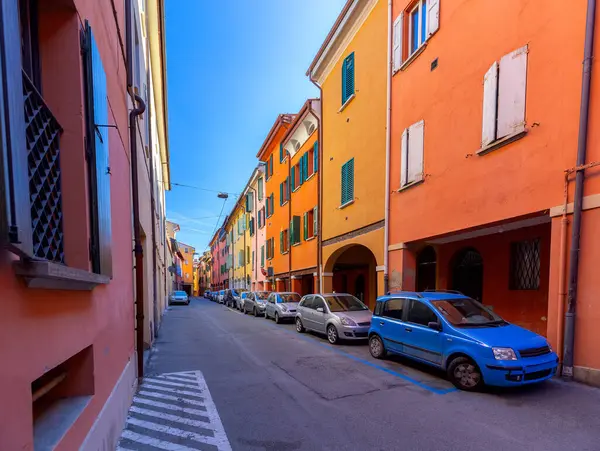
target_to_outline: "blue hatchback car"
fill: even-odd
[[[558,365],[558,358],[545,338],[537,334],[505,321],[495,313],[478,302],[459,293],[434,291],[421,293],[407,292],[392,293],[377,299],[369,335],[369,348],[373,358],[383,358],[388,352],[402,355],[440,368],[446,371],[453,384],[463,390],[473,391],[481,388],[484,384],[498,386],[515,386],[540,382],[553,377]]]

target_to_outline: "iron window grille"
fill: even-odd
[[[35,257],[57,262],[64,263],[63,225],[60,158],[60,139],[63,129],[48,107],[31,79],[22,71],[23,79],[24,113],[26,132],[30,203],[32,226],[33,252]]]
[[[540,286],[541,263],[540,258],[540,239],[527,240],[511,243],[510,258],[510,283],[509,288],[512,290],[538,290]]]

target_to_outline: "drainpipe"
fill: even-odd
[[[136,118],[144,113],[146,107],[144,101],[139,95],[135,94],[135,100],[140,107],[132,109],[129,115],[130,143],[132,182],[133,214],[134,242],[135,264],[135,283],[136,297],[135,301],[136,311],[136,339],[138,351],[137,356],[137,361],[138,377],[140,381],[143,376],[143,358],[144,348],[143,343],[144,321],[144,297],[143,293],[144,279],[144,272],[143,249],[141,244],[139,198],[137,148],[137,135]]]
[[[567,235],[568,221],[567,217],[568,197],[568,192],[569,174],[565,170],[564,195],[563,212],[561,217],[560,236],[559,274],[558,296],[557,339],[557,347],[556,352],[562,365],[563,360],[563,344],[561,339],[564,333],[564,317],[565,313],[564,309],[566,294],[566,271],[567,249]]]
[[[253,216],[254,221],[255,233],[254,232],[255,239],[254,266],[254,279],[256,282],[258,278],[257,276],[258,262],[257,258],[258,254],[258,232],[257,219],[256,215],[258,212],[258,206],[257,191],[253,188],[249,186],[248,188],[253,194],[253,200],[254,210],[253,208],[254,218]],[[252,284],[251,287],[252,289]]]
[[[390,175],[391,131],[391,81],[393,68],[392,53],[392,17],[393,11],[392,4],[392,0],[388,0],[388,31],[387,54],[388,63],[387,80],[387,101],[386,118],[386,135],[385,192],[384,230],[384,293],[388,293],[389,283],[389,254],[388,250],[389,244],[389,224],[390,202]]]
[[[591,81],[593,58],[593,45],[595,25],[596,0],[588,0],[587,7],[583,68],[578,140],[573,219],[571,240],[567,308],[565,316],[564,353],[562,372],[563,377],[571,380],[573,376],[574,354],[575,320],[577,297],[577,288],[579,265],[579,255],[583,197],[584,193],[584,169],[580,167],[585,165],[587,146]]]
[[[287,189],[288,201],[288,214],[290,226],[288,229],[288,244],[289,248],[288,255],[288,274],[289,290],[287,291],[292,291],[292,248],[291,225],[293,221],[292,210],[292,202],[291,198],[292,192],[290,184],[291,178],[291,159],[292,157],[289,151],[286,151],[288,158],[288,171],[287,186],[284,186],[284,189]]]
[[[318,292],[323,294],[323,279],[322,256],[322,235],[323,231],[322,224],[322,175],[324,170],[323,163],[323,151],[324,147],[323,142],[323,112],[324,98],[322,86],[318,84],[316,80],[313,79],[312,73],[309,73],[309,80],[315,85],[319,91],[319,95],[321,103],[321,113],[318,118],[319,148],[318,156],[319,162],[317,174],[318,190],[318,195],[317,212],[318,216],[317,221],[318,225],[317,242],[317,263],[318,285]]]

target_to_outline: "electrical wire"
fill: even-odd
[[[171,181],[171,185],[176,186],[194,189],[209,192],[217,193],[221,193],[237,197],[239,197],[240,193],[231,193],[224,191],[219,191],[211,189],[208,189],[190,185],[172,182]]]
[[[226,198],[225,198],[218,218],[216,222],[215,226],[210,236],[212,238],[217,229],[220,222],[220,219],[224,209],[226,203],[228,199]],[[210,244],[211,243],[208,243],[205,250],[209,248]]]

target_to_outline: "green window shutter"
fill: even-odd
[[[313,210],[313,236],[317,236],[318,230],[318,208],[316,205]]]
[[[264,245],[262,245],[261,248],[261,267],[264,267],[265,256],[265,252]]]
[[[301,186],[304,182],[305,178],[304,173],[304,156],[302,156],[298,164],[299,168],[299,185]]]
[[[293,218],[290,222],[289,233],[289,241],[290,245],[294,244],[296,242],[294,241],[295,235]]]
[[[304,163],[305,171],[304,169],[305,180],[305,182],[308,177],[309,169],[308,165],[309,161],[309,155],[307,151],[304,155]]]
[[[281,231],[280,234],[280,253],[283,253],[283,237],[284,239],[283,231]]]
[[[296,243],[300,243],[300,238],[301,220],[300,216],[293,216],[292,220],[294,233],[293,238],[293,242]]]
[[[346,203],[347,193],[347,163],[345,163],[341,168],[341,205],[342,205]]]
[[[342,190],[341,195],[341,203],[342,205],[354,199],[354,159],[351,159],[342,166],[341,176],[342,180],[341,187]]]
[[[313,162],[313,171],[316,173],[318,170],[319,163],[318,156],[319,148],[318,141],[315,141],[314,145]]]
[[[269,177],[269,161],[267,161],[266,164],[265,168],[266,170],[265,172],[267,180]]]
[[[273,175],[273,154],[271,154],[269,160],[269,177]]]
[[[291,185],[292,191],[295,190],[296,185],[295,184],[295,175],[296,171],[295,170],[295,166],[293,166],[291,172]]]
[[[303,228],[304,236],[304,237],[305,242],[308,238],[308,213],[304,213],[304,230]]]
[[[283,186],[283,182],[281,183],[280,184],[280,206],[282,206],[284,202]]]
[[[283,157],[284,153],[283,152],[283,146],[281,142],[280,145],[279,152],[280,162],[282,162],[284,158]]]
[[[354,53],[352,53],[346,57],[343,63],[342,70],[342,104],[346,103],[347,100],[354,94],[355,90],[355,70]]]

